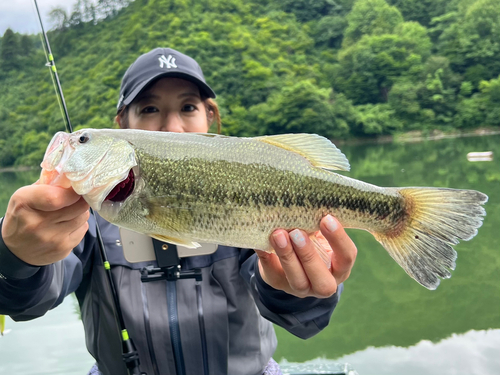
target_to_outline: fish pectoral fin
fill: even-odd
[[[149,236],[163,242],[167,242],[172,244],[177,245],[183,246],[187,248],[198,248],[202,246],[199,243],[191,241],[184,239],[167,236],[159,234],[155,234],[149,233],[148,236]]]
[[[350,171],[350,164],[346,157],[334,144],[324,137],[314,134],[284,134],[279,135],[255,137],[254,139],[263,142],[297,153],[307,159],[314,166],[329,170],[337,170]]]

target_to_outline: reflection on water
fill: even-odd
[[[25,375],[86,375],[94,362],[95,362],[86,349],[82,323],[75,311],[75,298],[71,295],[57,308],[48,312],[45,316],[35,320],[26,322],[14,322],[8,318],[6,322],[6,328],[11,330],[10,334],[0,337],[0,374]]]
[[[500,347],[500,329],[493,330],[477,331],[472,330],[464,334],[454,334],[450,337],[437,343],[425,340],[407,348],[392,346],[378,348],[370,347],[364,350],[333,360],[318,358],[304,363],[307,369],[320,373],[323,369],[329,369],[330,373],[340,369],[351,368],[361,375],[403,375],[442,374],[467,374],[498,375],[500,368],[500,357],[497,352]],[[288,361],[284,360],[279,363],[286,369],[291,367]]]
[[[437,186],[479,190],[490,196],[486,207],[487,215],[477,237],[456,247],[458,254],[457,267],[451,279],[443,281],[436,291],[430,291],[420,286],[403,271],[369,233],[353,230],[348,231],[360,251],[351,275],[345,286],[345,291],[328,327],[314,338],[304,341],[277,327],[279,343],[275,358],[279,361],[285,358],[291,362],[304,362],[318,357],[352,363],[359,374],[406,374],[449,375],[459,373],[471,373],[500,374],[499,356],[492,349],[499,349],[500,307],[500,242],[498,234],[500,226],[500,158],[496,157],[490,162],[467,162],[468,152],[493,151],[495,156],[500,155],[500,136],[485,137],[450,139],[412,144],[398,144],[351,146],[341,148],[351,162],[352,170],[346,175],[381,186]],[[64,304],[43,318],[29,323],[9,323],[10,334],[0,339],[0,373],[35,374],[84,374],[92,360],[85,350],[81,323],[72,309],[64,310]],[[37,180],[38,171],[24,173],[0,173],[0,208],[2,215],[5,210],[8,198],[17,187]],[[58,314],[49,324],[45,319],[53,314]],[[43,347],[49,342],[54,343],[48,351]]]
[[[360,375],[349,363],[343,363],[321,358],[318,358],[313,360],[299,363],[289,362],[287,360],[283,359],[279,364],[282,371],[283,375],[297,375],[295,374],[304,375],[319,375],[323,374],[328,375]]]

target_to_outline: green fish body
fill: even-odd
[[[485,213],[482,205],[488,200],[485,195],[476,191],[433,188],[382,188],[332,172],[336,170],[349,170],[349,164],[344,155],[327,139],[313,134],[291,134],[250,138],[230,137],[208,134],[154,132],[137,130],[97,130],[85,129],[72,134],[58,133],[49,146],[42,167],[42,182],[73,187],[103,217],[114,224],[170,242],[195,248],[200,243],[212,243],[271,251],[269,236],[277,228],[291,229],[300,228],[311,234],[318,230],[321,218],[328,214],[335,216],[343,226],[367,230],[372,233],[409,275],[428,288],[435,289],[440,280],[451,276],[449,269],[454,269],[456,254],[452,246],[475,235]]]

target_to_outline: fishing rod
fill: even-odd
[[[126,328],[116,288],[114,283],[110,265],[107,257],[105,248],[99,226],[97,221],[97,217],[90,207],[90,211],[96,220],[96,232],[98,243],[99,252],[104,266],[112,296],[114,301],[114,306],[119,327],[121,332],[122,348],[122,357],[126,365],[129,375],[141,375],[139,368],[139,358],[138,353],[130,337]],[[42,31],[43,38],[41,35],[43,48],[46,56],[47,62],[46,66],[49,67],[63,117],[64,118],[67,132],[72,133],[73,129],[70,120],[65,100],[56,67],[54,58],[52,53],[47,35],[44,28],[37,2],[37,0],[33,0],[35,5],[36,10]]]

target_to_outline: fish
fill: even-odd
[[[202,242],[274,252],[268,238],[277,227],[289,230],[300,228],[312,236],[318,231],[321,219],[328,214],[334,215],[344,227],[368,230],[409,276],[428,289],[436,289],[441,280],[451,277],[451,270],[455,269],[457,254],[453,247],[461,240],[468,241],[476,235],[486,213],[484,206],[489,197],[479,191],[428,187],[380,187],[333,172],[350,170],[346,156],[329,140],[316,134],[284,134],[245,138],[203,133],[174,133],[127,129],[83,129],[70,134],[58,132],[49,144],[41,165],[42,169],[39,183],[74,188],[101,217],[114,224],[174,244],[195,248]]]

